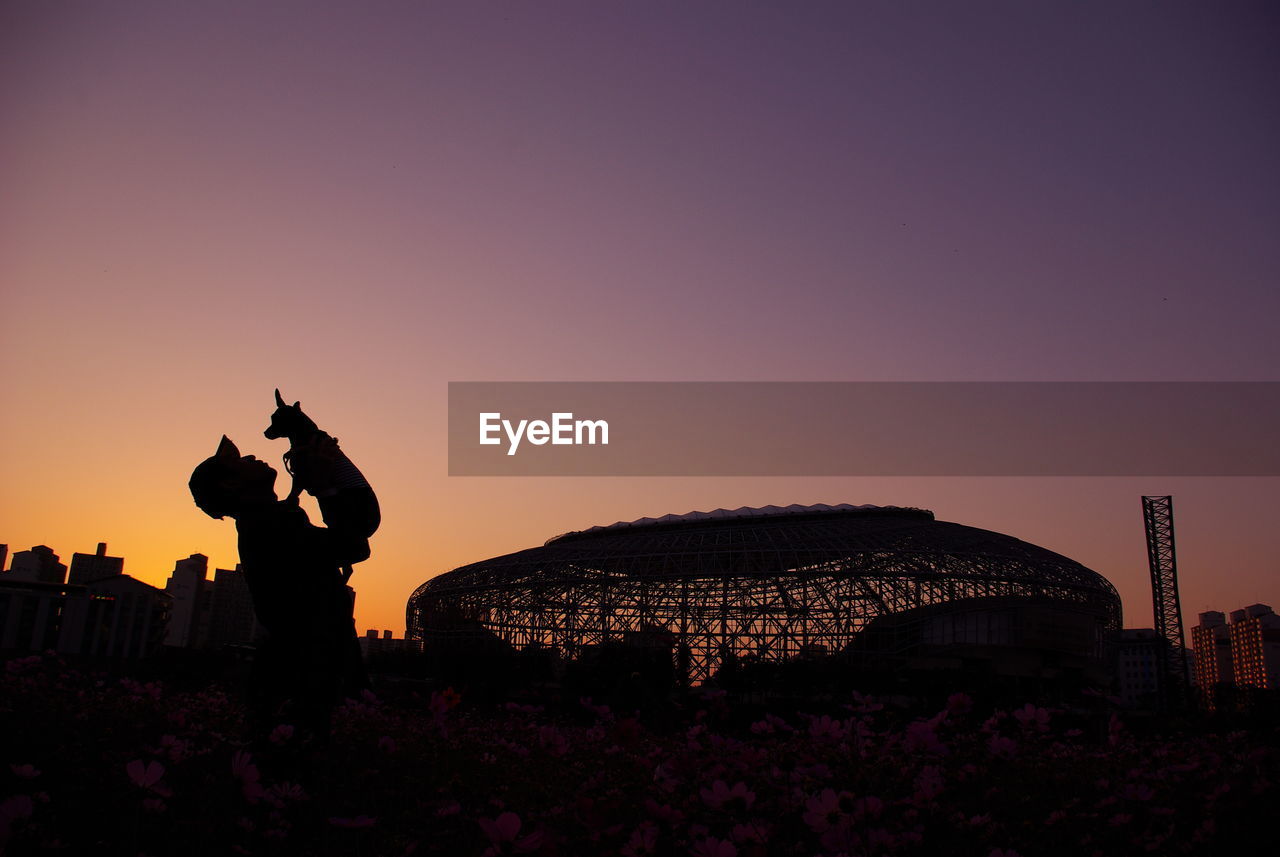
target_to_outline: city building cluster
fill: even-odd
[[[1229,618],[1220,611],[1209,611],[1199,614],[1199,624],[1192,629],[1195,683],[1204,705],[1211,709],[1217,707],[1223,696],[1237,693],[1280,688],[1280,617],[1267,604],[1256,604],[1230,612]]]
[[[254,644],[261,632],[253,607],[249,587],[241,567],[214,570],[210,580],[207,556],[197,553],[177,561],[163,590],[124,574],[124,558],[107,555],[107,543],[99,543],[95,553],[74,553],[69,568],[50,547],[42,545],[14,552],[6,570],[9,546],[0,544],[0,651],[51,651],[78,656],[132,659],[155,655],[161,648],[211,650]],[[393,651],[404,641],[392,639],[390,631],[369,631],[360,641],[365,651]]]
[[[51,548],[42,545],[14,553],[8,569],[0,575],[0,649],[7,651],[48,651],[93,657],[136,658],[153,654],[164,642],[172,599],[165,592],[123,573],[123,558],[108,556],[106,543],[99,543],[96,553],[73,553],[70,571]],[[8,553],[6,545],[0,545],[0,569]]]

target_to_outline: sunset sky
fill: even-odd
[[[1280,602],[1276,478],[450,478],[447,474],[447,382],[504,380],[1280,380],[1280,292],[1280,17],[1269,3],[774,3],[52,2],[9,0],[0,7],[0,537],[13,551],[48,543],[64,560],[105,540],[131,575],[162,587],[176,559],[201,551],[219,568],[236,563],[234,525],[199,513],[185,482],[225,432],[247,453],[278,463],[286,443],[263,438],[277,385],[337,438],[379,491],[384,517],[370,560],[356,568],[357,625],[403,631],[406,598],[431,575],[600,523],[721,507],[818,502],[922,506],[946,520],[1002,531],[1063,553],[1106,575],[1123,595],[1126,626],[1151,626],[1151,607],[1139,495],[1173,493],[1184,613]]]

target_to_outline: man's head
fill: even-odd
[[[277,501],[274,486],[277,473],[271,466],[251,456],[241,456],[235,445],[224,434],[215,454],[198,465],[194,470],[189,481],[189,487],[197,506],[213,518],[220,519],[228,515],[236,518],[246,507]]]

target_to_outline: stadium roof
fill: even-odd
[[[909,507],[883,506],[870,504],[856,505],[843,503],[838,505],[820,504],[805,505],[795,504],[784,506],[770,505],[759,507],[741,507],[734,509],[721,508],[710,511],[693,511],[682,514],[670,514],[659,517],[645,517],[630,521],[620,521],[607,525],[596,526],[580,531],[573,531],[558,535],[548,540],[547,545],[565,539],[610,531],[635,528],[748,518],[778,517],[803,515],[807,516],[826,513],[901,513],[913,516],[923,516],[933,519],[931,511]]]

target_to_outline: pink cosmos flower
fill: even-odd
[[[828,738],[834,740],[840,740],[848,733],[845,724],[824,714],[817,718],[811,719],[809,727],[809,734],[815,738]]]
[[[329,817],[328,822],[331,826],[346,828],[365,828],[374,826],[377,822],[376,818],[361,814],[353,818],[337,817]]]
[[[882,853],[887,850],[892,850],[896,845],[898,841],[898,837],[883,828],[874,828],[867,832],[867,842],[868,850],[874,853]]]
[[[809,798],[806,802],[806,811],[803,817],[804,822],[815,832],[821,833],[829,829],[844,816],[837,793],[833,789],[827,788]]]
[[[642,857],[653,853],[656,848],[658,833],[658,827],[650,821],[644,821],[633,831],[626,845],[621,849],[624,857]]]
[[[506,749],[519,756],[528,756],[529,750],[516,742],[508,740],[504,738],[499,737],[494,739],[494,743]]]
[[[165,770],[164,766],[156,760],[146,764],[141,759],[132,761],[126,765],[126,772],[135,785],[144,788],[150,788],[160,781],[164,774]]]
[[[873,697],[867,696],[853,690],[852,695],[853,703],[849,708],[856,713],[865,714],[870,714],[883,709],[883,704],[875,701]]]
[[[553,725],[539,726],[539,742],[544,749],[553,756],[559,757],[567,753],[569,749],[569,744],[559,729]]]
[[[5,799],[0,805],[0,819],[7,821],[22,818],[29,818],[34,812],[34,803],[28,795],[16,795]]]
[[[1108,729],[1108,742],[1110,746],[1115,746],[1121,741],[1124,729],[1123,724],[1117,714],[1113,713],[1110,719]]]
[[[442,691],[432,693],[428,702],[428,709],[437,725],[443,726],[443,722],[445,714],[460,703],[462,697],[450,687]]]
[[[935,731],[935,721],[917,721],[908,726],[905,733],[904,746],[908,752],[917,752],[935,755],[944,755],[948,754],[948,748],[938,738]]]
[[[807,779],[822,781],[831,780],[832,773],[827,765],[823,763],[819,763],[811,766],[798,766],[792,771],[791,778],[793,782],[800,783]]]
[[[946,708],[947,712],[952,714],[961,715],[968,713],[972,708],[973,702],[972,698],[964,693],[958,692],[950,695],[947,701]]]
[[[737,857],[737,849],[732,842],[719,840],[714,837],[707,837],[696,844],[690,852],[691,857]]]
[[[673,826],[681,822],[684,817],[683,813],[667,804],[659,804],[651,798],[646,798],[644,802],[644,806],[647,812],[654,818],[660,821]]]
[[[722,780],[716,780],[710,788],[701,788],[700,793],[705,804],[712,809],[718,810],[731,802],[739,801],[745,809],[749,809],[755,800],[756,794],[749,790],[745,784],[739,781],[731,788]]]
[[[190,754],[190,747],[188,742],[173,735],[167,734],[161,737],[160,746],[160,752],[164,753],[173,762],[179,762],[187,758]]]
[[[273,744],[282,745],[289,741],[293,736],[295,731],[293,725],[281,723],[277,725],[270,734],[269,739]]]
[[[854,803],[854,818],[860,820],[866,818],[873,818],[877,817],[882,813],[884,806],[883,800],[875,796],[867,796],[862,798],[858,798]]]
[[[1016,754],[1017,746],[1016,742],[1009,738],[997,735],[993,735],[988,744],[990,753],[1000,758],[1010,759]]]
[[[864,852],[862,837],[854,828],[852,821],[847,818],[842,818],[839,822],[822,833],[819,838],[823,846],[827,851],[838,854],[849,854],[860,853]]]
[[[135,785],[162,797],[172,796],[170,789],[161,783],[165,770],[164,766],[158,761],[152,761],[146,764],[141,759],[132,761],[126,765],[126,772]]]
[[[233,776],[244,781],[258,781],[261,776],[256,766],[252,762],[252,755],[245,751],[237,751],[233,754],[231,765]]]
[[[30,764],[20,764],[22,765],[11,764],[10,767],[13,774],[18,777],[24,779],[33,779],[41,775],[41,771]]]
[[[921,803],[930,801],[937,797],[943,790],[943,780],[940,769],[936,766],[930,765],[924,767],[914,781],[915,793],[912,798],[917,802]]]
[[[1126,785],[1122,792],[1121,797],[1126,800],[1145,801],[1151,800],[1154,796],[1155,792],[1150,787],[1145,784],[1139,783],[1131,783]]]
[[[1030,703],[1013,713],[1014,718],[1019,722],[1024,730],[1034,729],[1041,732],[1047,732],[1049,728],[1050,716],[1047,710]]]
[[[762,822],[751,822],[746,824],[735,824],[732,830],[731,837],[736,843],[744,843],[765,844],[768,838],[767,829]]]
[[[491,847],[485,851],[485,855],[495,855],[512,851],[516,853],[525,853],[535,851],[540,847],[544,835],[539,832],[517,839],[522,823],[518,815],[509,811],[500,814],[496,819],[480,818],[479,823],[486,836],[491,841]]]
[[[276,784],[272,787],[271,792],[282,800],[291,801],[302,801],[307,800],[308,796],[302,786],[295,783],[284,782]]]
[[[653,775],[653,781],[659,788],[669,792],[673,790],[679,782],[678,778],[673,775],[665,764],[661,763],[655,767]]]
[[[608,705],[596,705],[591,697],[581,697],[579,701],[582,706],[595,714],[600,720],[613,720],[613,713]]]
[[[10,833],[14,822],[23,819],[30,818],[34,811],[34,803],[28,795],[16,795],[5,799],[0,805],[0,845],[4,844]]]
[[[243,795],[251,804],[265,795],[265,790],[260,783],[260,773],[257,767],[252,762],[251,754],[244,751],[237,751],[233,756],[231,765],[233,776],[241,781]]]

